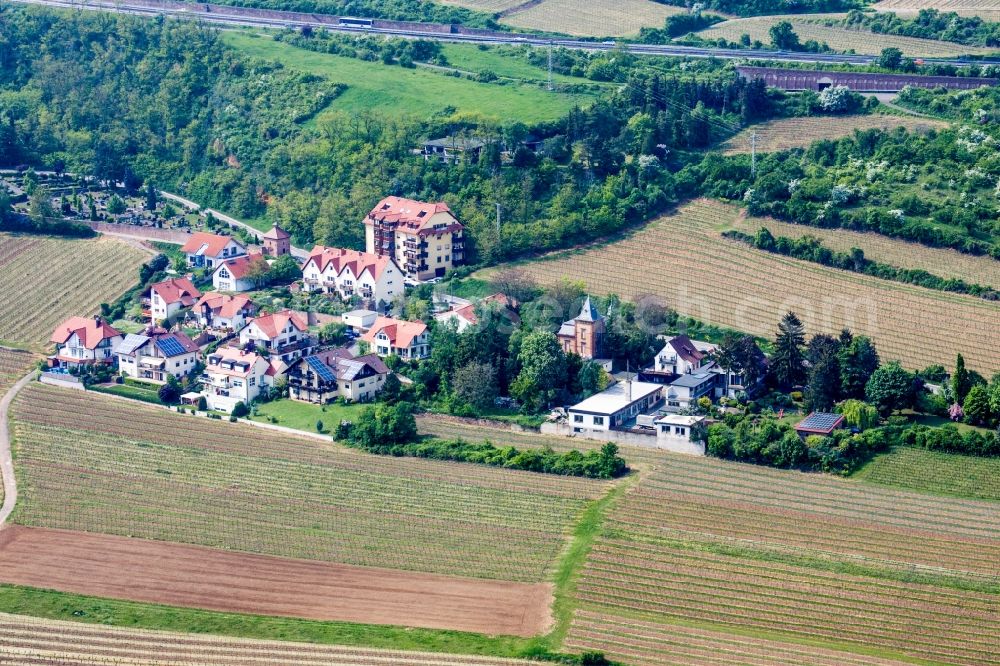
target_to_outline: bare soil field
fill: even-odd
[[[739,41],[741,35],[748,34],[752,40],[766,44],[770,43],[769,28],[781,21],[790,21],[801,42],[812,40],[827,44],[836,51],[853,51],[860,54],[877,55],[886,47],[898,47],[905,55],[915,57],[940,57],[963,55],[980,55],[995,52],[991,49],[935,40],[892,35],[877,34],[870,31],[848,29],[844,27],[822,25],[822,19],[836,19],[844,16],[831,14],[806,17],[793,15],[787,16],[769,16],[734,19],[722,22],[696,34],[707,39],[723,38],[731,42]]]
[[[757,152],[774,152],[796,148],[804,148],[821,139],[838,139],[852,135],[855,130],[881,129],[887,131],[902,127],[909,131],[921,133],[933,128],[948,127],[947,122],[923,118],[885,115],[853,115],[837,117],[821,117],[785,118],[749,126],[722,145],[723,152],[728,155],[751,153],[751,133],[757,132]]]
[[[62,621],[0,613],[0,662],[6,666],[36,666],[40,664],[84,666],[146,666],[169,664],[173,666],[245,666],[249,664],[312,666],[525,666],[532,662],[501,658],[335,646],[150,631]]]
[[[637,34],[642,27],[662,27],[667,16],[683,12],[683,8],[674,7],[657,3],[650,0],[590,0],[583,2],[576,0],[543,0],[540,4],[512,13],[500,22],[518,28],[562,33],[578,36],[623,36]]]
[[[489,634],[531,636],[547,630],[551,590],[549,584],[521,584],[361,567],[222,551],[201,547],[62,530],[10,526],[0,532],[0,578],[3,582],[88,595],[230,612],[458,630]]]
[[[977,16],[987,21],[1000,21],[1000,1],[996,0],[883,0],[871,6],[875,11],[891,11],[905,17],[917,15],[921,9],[936,9],[942,12],[954,12],[962,16]]]
[[[906,367],[922,368],[934,363],[951,364],[956,351],[961,351],[969,364],[988,376],[1000,369],[1000,304],[979,298],[922,288],[844,271],[761,251],[721,236],[741,216],[740,208],[712,200],[697,200],[619,240],[605,245],[556,254],[523,264],[524,270],[545,285],[565,279],[581,280],[592,294],[614,293],[629,301],[641,294],[655,294],[684,316],[772,338],[781,315],[791,309],[805,322],[807,333],[837,333],[844,327],[873,338],[884,360],[899,359]]]

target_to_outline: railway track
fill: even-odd
[[[232,27],[293,28],[306,27],[344,33],[381,35],[394,37],[475,44],[549,46],[591,51],[605,51],[621,48],[638,55],[672,57],[715,58],[733,60],[762,60],[785,62],[867,65],[876,62],[877,56],[846,54],[821,54],[766,50],[750,50],[670,45],[659,45],[580,40],[525,33],[505,33],[477,34],[442,31],[449,26],[426,24],[426,28],[401,28],[364,25],[365,20],[353,20],[351,24],[342,24],[337,16],[286,11],[268,10],[264,16],[260,10],[212,4],[174,2],[169,0],[130,0],[119,2],[108,0],[11,0],[18,3],[79,10],[102,11],[147,16],[167,16]],[[971,63],[1000,64],[1000,59],[921,58],[925,64],[967,65]]]

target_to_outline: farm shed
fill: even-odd
[[[844,423],[844,417],[838,414],[821,412],[813,412],[793,427],[800,437],[804,439],[810,435],[815,435],[828,436],[836,429],[843,427]]]
[[[663,385],[636,381],[626,381],[617,383],[603,391],[590,397],[568,409],[568,421],[575,433],[584,433],[590,431],[606,431],[624,426],[632,419],[653,409],[663,400]]]
[[[994,86],[1000,84],[1000,79],[988,78],[933,76],[925,76],[905,74],[887,74],[847,71],[824,71],[743,66],[739,66],[736,71],[746,80],[763,79],[768,86],[790,91],[801,91],[806,90],[821,91],[829,87],[844,86],[858,92],[897,92],[908,86],[924,88],[975,89],[984,86]]]

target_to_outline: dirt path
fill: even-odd
[[[36,372],[33,370],[14,384],[0,400],[0,473],[2,473],[3,497],[3,503],[0,507],[0,529],[4,527],[5,522],[12,512],[17,501],[17,489],[11,452],[10,433],[8,423],[8,416],[9,408],[14,398],[21,389],[34,379]]]
[[[0,532],[0,578],[3,582],[101,597],[241,613],[465,631],[527,637],[543,633],[550,627],[551,584],[514,583],[266,556],[127,537],[11,525]]]

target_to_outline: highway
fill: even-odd
[[[266,11],[212,4],[186,3],[167,0],[12,0],[19,3],[80,10],[103,11],[149,16],[168,16],[224,26],[269,28],[306,27],[344,33],[381,35],[394,37],[480,44],[528,45],[538,47],[552,46],[591,51],[604,51],[622,48],[636,55],[673,57],[714,58],[733,60],[762,60],[785,62],[866,65],[875,62],[878,56],[838,54],[821,54],[766,50],[711,48],[676,45],[656,45],[592,41],[524,33],[495,33],[488,35],[442,32],[442,25],[428,24],[426,29],[338,25],[336,16],[271,10]],[[967,60],[960,58],[921,58],[925,63],[963,65],[973,62],[1000,64],[1000,59]]]

